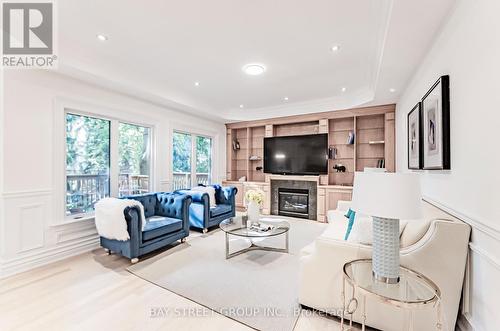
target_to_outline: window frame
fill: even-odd
[[[210,160],[210,164],[209,181],[213,183],[214,175],[214,165],[215,147],[215,143],[217,136],[206,133],[200,133],[195,131],[173,128],[172,132],[170,144],[170,156],[171,160],[170,165],[171,169],[170,174],[172,186],[174,182],[174,170],[173,165],[174,161],[173,156],[173,137],[175,133],[184,134],[188,134],[192,136],[191,143],[191,186],[195,185],[196,175],[197,160],[196,159],[196,137],[202,137],[211,139]]]
[[[77,116],[86,117],[102,120],[109,122],[109,187],[109,193],[112,197],[112,165],[113,161],[112,150],[113,150],[112,146],[113,136],[112,138],[113,126],[113,122],[111,119],[105,118],[102,116],[97,116],[88,114],[84,114],[80,112],[74,111],[70,109],[64,109],[64,122],[65,126],[64,133],[64,146],[65,150],[64,157],[64,165],[65,169],[64,174],[64,184],[65,182],[64,194],[65,198],[67,197],[67,183],[68,179],[67,170],[67,133],[66,129],[67,119],[67,115],[69,114]],[[66,220],[75,220],[84,219],[94,215],[94,212],[80,213],[71,215],[67,215],[66,203],[66,198],[65,202],[64,215]]]
[[[79,102],[63,98],[56,98],[54,104],[54,166],[53,177],[56,197],[54,206],[55,214],[50,225],[55,226],[65,225],[78,222],[94,220],[95,214],[94,212],[66,215],[66,185],[67,181],[66,164],[66,117],[68,113],[81,116],[85,116],[110,121],[110,165],[109,169],[110,183],[110,197],[118,197],[119,193],[119,123],[124,123],[144,127],[150,130],[149,144],[151,149],[150,162],[150,169],[149,190],[154,191],[156,184],[156,123],[158,121],[141,116],[144,121],[135,121],[138,115],[117,110],[96,106],[92,104]]]
[[[153,134],[153,126],[149,125],[146,125],[120,119],[117,119],[116,128],[116,149],[115,147],[117,153],[116,158],[116,168],[117,173],[116,180],[117,180],[116,187],[116,191],[114,197],[120,197],[119,190],[119,181],[120,169],[119,162],[120,158],[119,151],[119,124],[125,124],[141,127],[149,129],[149,139],[148,137],[149,143],[150,152],[149,173],[148,192],[152,192],[154,185],[154,180],[153,176],[154,172],[153,162],[154,156],[153,141],[154,143]],[[112,192],[111,187],[109,192]],[[113,137],[112,133],[110,137]]]

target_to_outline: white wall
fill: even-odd
[[[123,118],[154,125],[156,155],[153,190],[169,190],[171,161],[171,133],[173,129],[181,129],[214,136],[214,183],[222,180],[225,173],[225,125],[164,108],[48,71],[26,70],[9,70],[4,72],[3,97],[3,123],[0,141],[4,140],[0,171],[3,167],[3,179],[0,185],[0,199],[4,206],[3,213],[4,221],[1,225],[4,240],[0,240],[0,277],[5,276],[97,247],[98,239],[92,220],[62,225],[53,225],[63,222],[63,214],[56,206],[58,201],[64,199],[63,187],[59,177],[64,175],[60,157],[55,148],[58,137],[63,136],[54,129],[57,122],[55,117],[61,105],[70,105],[82,111],[98,111],[110,116]]]
[[[471,261],[470,294],[469,301],[465,305],[465,317],[476,330],[496,330],[500,329],[500,246],[500,149],[498,144],[500,131],[500,21],[498,17],[500,10],[500,0],[458,0],[429,52],[398,102],[396,111],[397,139],[397,170],[407,171],[407,114],[441,75],[450,74],[451,110],[451,171],[422,171],[422,188],[424,196],[444,209],[470,223],[473,227],[470,257]]]
[[[4,149],[2,129],[0,132],[0,243],[3,243],[5,241],[4,220],[4,215],[3,192],[4,181],[3,162],[3,151]],[[4,119],[4,104],[3,100],[4,90],[4,72],[3,68],[0,68],[0,129],[4,128],[3,127]],[[3,255],[4,257],[3,249],[3,245],[0,244],[0,267],[3,263]],[[0,268],[0,277],[1,275],[1,266]]]

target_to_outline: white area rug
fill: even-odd
[[[130,272],[144,279],[258,330],[287,331],[293,330],[300,312],[298,297],[298,277],[299,263],[298,254],[301,248],[310,243],[325,230],[326,224],[304,220],[287,219],[291,226],[290,233],[290,254],[265,251],[251,251],[229,259],[225,260],[225,242],[224,233],[218,230],[176,246],[165,252],[128,268]],[[275,247],[284,247],[285,235],[265,239],[265,244]],[[248,246],[244,239],[232,236],[231,251]]]

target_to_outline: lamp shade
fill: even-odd
[[[421,196],[419,175],[412,173],[386,173],[364,172],[356,172],[354,182],[352,205],[352,210],[368,215],[383,218],[412,220],[422,218],[421,203]]]

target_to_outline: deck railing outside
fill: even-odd
[[[93,211],[95,203],[101,199],[110,195],[109,175],[67,175],[66,190],[66,215],[86,213]]]
[[[193,187],[192,186],[191,177],[191,173],[189,172],[174,172],[173,175],[173,180],[171,188],[173,190],[184,189]],[[206,185],[210,184],[209,177],[209,173],[197,173],[196,176],[196,182],[195,180],[196,185],[197,185],[201,184]]]
[[[108,175],[67,175],[66,190],[66,211],[67,215],[79,214],[93,211],[95,203],[101,199],[110,196],[110,184]],[[119,192],[120,196],[145,193],[149,192],[150,187],[149,182],[149,176],[143,175],[119,174]],[[183,189],[192,187],[191,180],[191,173],[183,172],[174,172],[171,190]],[[208,173],[196,173],[196,185],[201,184],[206,185],[210,184],[210,177]]]

